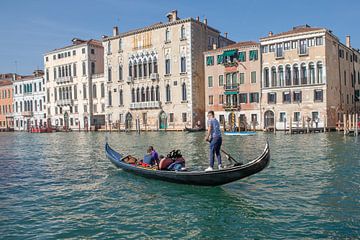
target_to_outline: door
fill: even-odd
[[[264,127],[266,128],[270,128],[274,127],[274,112],[270,110],[269,110],[265,112],[264,117]]]
[[[165,112],[161,112],[159,116],[159,124],[160,122],[159,127],[161,129],[166,129],[167,125],[167,116]]]

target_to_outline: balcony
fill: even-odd
[[[24,111],[20,114],[24,117],[32,117],[33,115],[33,111]]]
[[[224,110],[227,111],[240,111],[241,107],[240,108],[240,104],[227,104],[223,105]]]
[[[60,100],[57,100],[56,102],[57,106],[68,106],[73,105],[73,100],[71,99],[64,99]]]
[[[93,74],[91,75],[92,79],[103,78],[104,76],[104,74],[102,73],[98,73],[100,74]]]
[[[130,103],[130,109],[149,109],[160,108],[160,101],[152,101],[150,102],[142,102]]]
[[[153,81],[158,81],[159,79],[159,74],[157,73],[151,73],[150,75],[150,79]]]
[[[128,84],[133,83],[133,77],[132,76],[128,76],[127,81],[126,81]]]
[[[60,77],[55,79],[55,82],[58,84],[69,83],[73,82],[73,78],[72,76],[68,76],[66,77]]]
[[[225,84],[224,86],[224,90],[227,92],[238,92],[239,90],[239,85],[237,84]]]

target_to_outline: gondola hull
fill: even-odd
[[[185,131],[190,132],[198,132],[205,131],[205,129],[203,128],[189,128],[185,127]]]
[[[217,186],[222,185],[236,181],[257,173],[264,169],[269,164],[270,158],[270,151],[268,143],[267,143],[263,152],[261,155],[252,161],[243,165],[230,167],[220,170],[216,170],[207,172],[203,171],[176,171],[154,170],[146,168],[138,167],[134,165],[128,164],[122,161],[121,160],[123,156],[114,150],[106,142],[105,151],[107,157],[115,166],[124,170],[144,177],[176,183],[183,184],[206,186]]]

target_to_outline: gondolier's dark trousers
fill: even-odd
[[[222,143],[222,138],[220,137],[214,137],[216,138],[212,138],[210,144],[210,166],[213,167],[214,167],[214,160],[215,154],[216,154],[219,166],[221,164],[222,164],[220,151]]]

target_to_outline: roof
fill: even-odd
[[[105,36],[103,39],[103,41],[105,41],[127,36],[137,34],[143,32],[149,31],[161,28],[184,23],[189,22],[194,22],[207,27],[209,29],[215,32],[220,33],[220,31],[216,29],[211,27],[204,23],[200,21],[198,21],[190,17],[189,18],[181,19],[175,20],[177,21],[167,22],[165,23],[161,22],[155,23],[148,26],[136,29],[121,33],[119,35],[115,36]]]
[[[12,81],[8,80],[0,80],[0,86],[3,86],[12,85]]]
[[[308,25],[303,25],[301,26],[293,27],[293,29],[289,31],[283,32],[277,34],[273,34],[273,35],[260,38],[260,40],[265,40],[269,39],[282,37],[284,36],[300,34],[305,33],[322,30],[326,30],[327,29],[323,28],[312,27]]]
[[[206,53],[221,52],[221,51],[237,49],[241,48],[250,47],[254,47],[254,46],[258,47],[259,45],[259,43],[254,41],[243,41],[241,42],[235,43],[224,47],[211,50],[204,52]]]
[[[53,53],[58,51],[67,49],[68,48],[72,48],[77,46],[86,45],[96,45],[100,47],[102,47],[101,41],[95,39],[83,40],[77,38],[73,38],[72,40],[73,44],[71,45],[66,46],[61,48],[57,48],[50,51],[44,54],[45,55]]]

